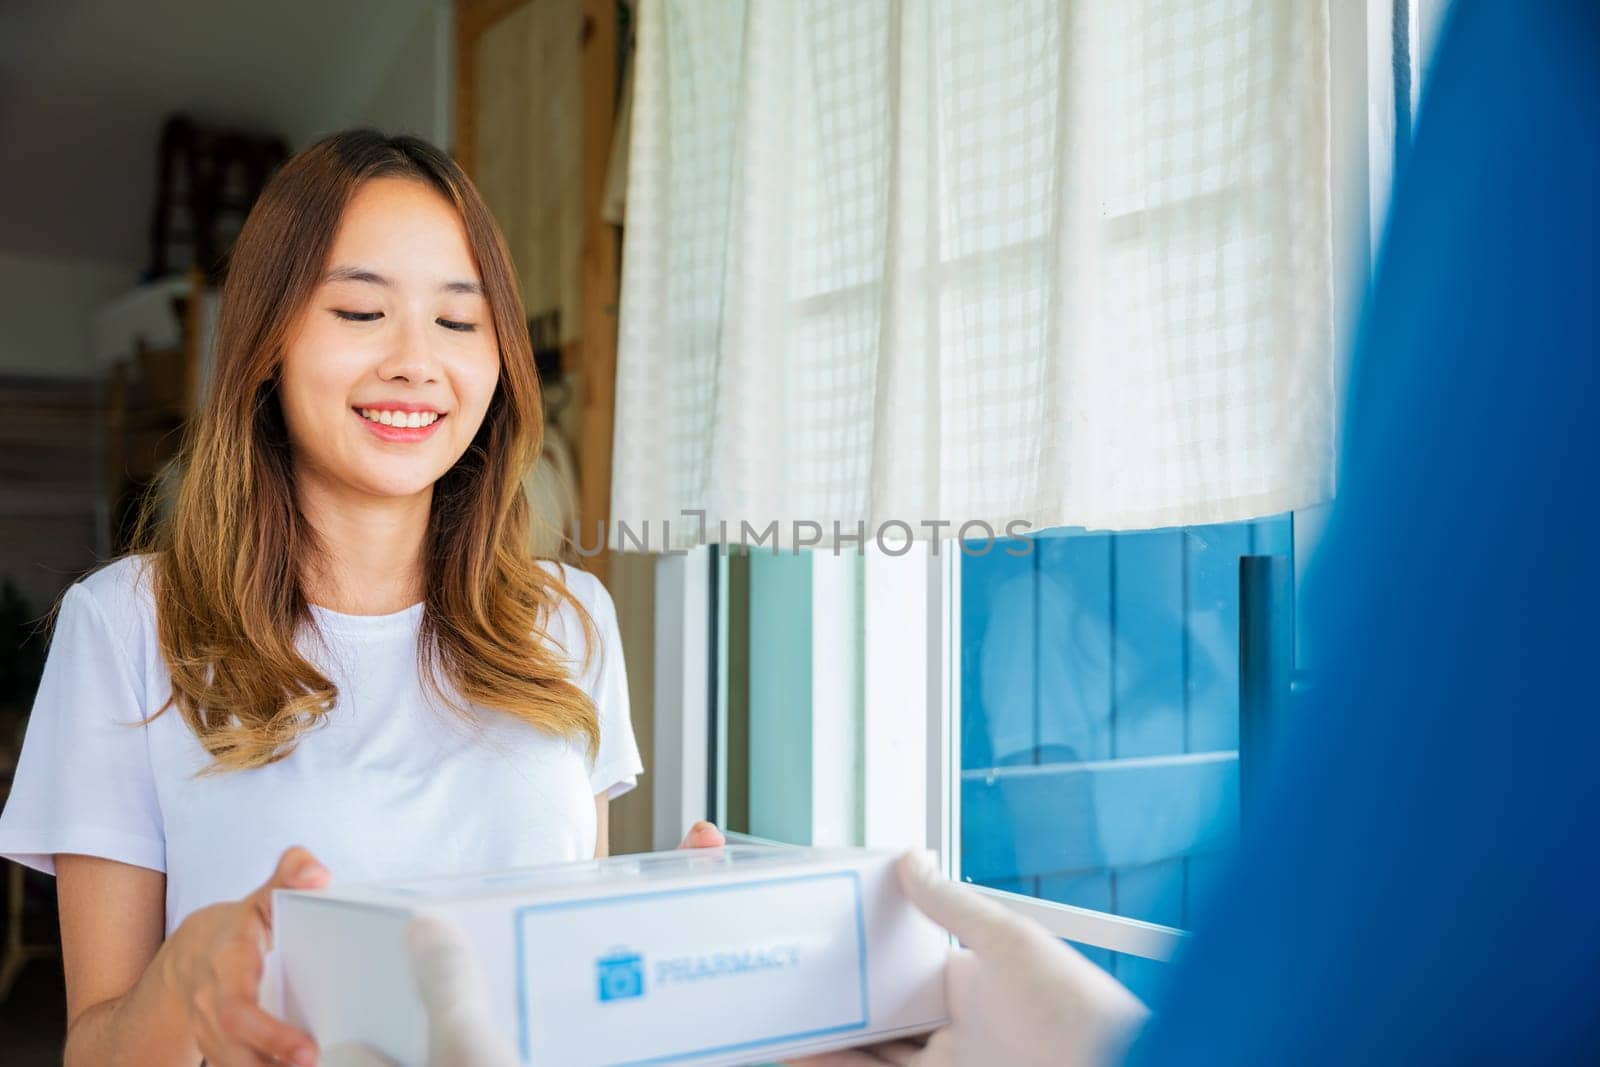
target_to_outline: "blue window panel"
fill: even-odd
[[[1187,528],[1185,534],[1188,600],[1186,635],[1187,647],[1188,748],[1192,751],[1234,750],[1238,745],[1238,619],[1239,557],[1251,551],[1251,533],[1248,523]]]
[[[1103,969],[1114,975],[1136,995],[1148,1004],[1158,1003],[1167,980],[1168,964],[1119,953],[1114,953],[1069,941],[1065,942],[1083,953]]]
[[[1286,514],[1252,523],[1253,539],[1251,550],[1252,554],[1293,556],[1293,527],[1292,516]]]
[[[1184,901],[1184,872],[1182,859],[1171,859],[1145,865],[1120,867],[1114,873],[1115,908],[1119,914],[1135,916],[1145,921],[1177,927],[1182,926]]]
[[[1112,877],[1107,872],[1086,875],[1047,877],[1039,880],[1039,895],[1042,899],[1107,913],[1113,912]],[[1107,972],[1114,972],[1116,954],[1103,948],[1073,943],[1074,947]]]
[[[1032,764],[1037,750],[1037,569],[1035,555],[1012,555],[1000,550],[962,559],[961,765],[965,768],[990,768],[1001,765]],[[1013,823],[1003,814],[993,818],[961,821],[962,851],[977,850],[985,857],[976,874],[964,864],[962,873],[983,885],[1032,894],[1033,878],[1019,876]]]
[[[1178,529],[1106,537],[1112,549],[1114,596],[1109,626],[1113,641],[1115,691],[1112,755],[1116,758],[1175,754],[1185,751],[1185,701],[1184,534]]]
[[[1186,859],[1171,859],[1143,866],[1119,868],[1114,875],[1114,913],[1174,927],[1183,926],[1184,890]],[[1120,954],[1114,961],[1112,973],[1131,990],[1156,990],[1166,971],[1166,964],[1134,956]]]
[[[1004,878],[987,882],[977,883],[996,890],[1028,896],[1037,896],[1037,879]]]
[[[1155,863],[1198,853],[1224,851],[1232,846],[1237,829],[1238,763],[1234,753],[1209,753],[1156,759],[1049,765],[964,772],[961,780],[963,875],[985,884],[1004,878],[1073,874]]]
[[[1238,833],[1238,560],[1249,552],[1292,554],[1290,520],[1285,517],[1258,522],[1116,534],[1052,530],[1034,535],[1032,556],[962,558],[962,871],[973,881],[1154,922],[1186,927],[1198,903],[1212,888]],[[1106,960],[1115,973],[1148,986],[1164,972],[1160,965]],[[995,621],[994,611],[1012,611],[1011,623]]]
[[[1111,973],[1132,992],[1147,1004],[1159,1004],[1162,998],[1169,973],[1169,965],[1163,962],[1125,954],[1115,954]]]
[[[1049,764],[1109,759],[1114,753],[1112,672],[1114,656],[1112,542],[1106,535],[1076,535],[1036,538],[1034,557],[1037,569],[1037,741],[1034,764]]]
[[[1038,629],[1036,603],[1036,561],[1033,554],[1018,556],[997,549],[961,560],[961,758],[963,769],[1032,761],[1037,742],[1036,705]]]

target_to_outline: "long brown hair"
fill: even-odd
[[[233,246],[222,296],[211,392],[185,442],[182,484],[169,518],[148,523],[140,547],[153,555],[160,644],[172,681],[172,696],[155,715],[174,705],[212,756],[211,771],[257,767],[281,759],[334,707],[337,689],[296,647],[298,628],[315,625],[301,582],[319,543],[296,502],[289,443],[277,392],[283,345],[320,282],[343,209],[362,182],[379,177],[406,177],[434,187],[461,215],[482,282],[500,348],[500,377],[482,425],[463,457],[435,483],[423,557],[426,592],[417,654],[427,689],[466,718],[471,704],[503,711],[557,736],[585,739],[591,758],[598,745],[597,709],[541,634],[562,599],[575,607],[585,635],[585,667],[597,644],[595,622],[559,577],[536,562],[528,547],[529,508],[520,482],[539,452],[544,427],[539,391],[515,268],[491,214],[469,179],[447,155],[420,139],[362,129],[331,135],[292,157],[268,183]]]

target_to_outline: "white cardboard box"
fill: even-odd
[[[405,927],[414,914],[440,914],[460,927],[479,956],[490,993],[489,1016],[526,1063],[539,1065],[732,1064],[759,1062],[928,1031],[945,1021],[942,974],[949,939],[903,897],[893,870],[898,852],[853,849],[828,850],[732,845],[719,849],[643,854],[484,875],[275,893],[275,939],[282,970],[283,1015],[326,1047],[345,1040],[369,1043],[403,1065],[422,1064],[427,1032],[406,955]]]

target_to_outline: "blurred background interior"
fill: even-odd
[[[274,167],[322,135],[359,124],[418,135],[454,153],[496,213],[518,267],[547,406],[547,447],[527,485],[536,510],[553,528],[595,531],[617,499],[642,500],[666,481],[635,461],[672,459],[616,416],[624,395],[694,405],[711,380],[753,390],[796,373],[779,404],[820,416],[801,468],[819,486],[872,439],[865,418],[885,409],[872,346],[888,342],[883,217],[929,198],[944,234],[930,290],[909,298],[953,359],[907,381],[939,383],[948,412],[996,421],[1026,453],[1039,381],[1054,359],[1042,325],[1062,233],[1048,176],[1076,166],[1055,114],[1074,54],[1104,64],[1109,117],[1095,160],[1119,195],[1097,206],[1093,267],[1160,320],[1160,330],[1100,335],[1103,384],[1143,373],[1117,395],[1136,398],[1208,382],[1206,422],[1170,427],[1171,409],[1145,411],[1122,448],[1187,432],[1209,448],[1253,382],[1334,382],[1368,272],[1391,170],[1404,152],[1442,0],[1359,0],[1314,4],[1155,0],[1105,6],[1099,28],[1071,25],[1052,0],[906,5],[933,18],[893,21],[875,0],[772,6],[663,4],[650,114],[630,123],[637,12],[616,0],[10,0],[0,6],[0,677],[0,796],[13,763],[44,657],[49,610],[77,575],[126,548],[137,508],[169,490],[182,429],[204,394],[222,270],[231,240]],[[1295,623],[1300,571],[1322,523],[1321,498],[1265,492],[1307,449],[1251,431],[1270,472],[1253,508],[1156,500],[1144,518],[1035,531],[1029,552],[913,553],[606,552],[588,559],[618,604],[636,732],[649,775],[611,807],[613,852],[670,846],[694,817],[775,842],[939,847],[953,875],[999,891],[1147,996],[1233,844],[1269,722],[1316,670]],[[55,1062],[65,1022],[52,881],[7,863],[0,870],[0,1058],[8,1064]],[[680,155],[657,173],[667,195],[626,205],[659,225],[661,291],[692,338],[636,331],[621,347],[664,359],[619,363],[623,230],[630,129],[669,130]],[[804,192],[767,217],[803,219],[816,243],[798,249],[784,333],[759,331],[747,352],[721,316],[743,306],[729,249],[763,250],[734,201],[791,175]],[[1324,336],[1302,351],[1261,345],[1281,278],[1291,275],[1332,297]],[[923,175],[915,154],[890,167],[886,115],[936,127],[944,155]],[[795,165],[742,151],[766,135]],[[1313,422],[1331,427],[1336,399],[1324,383]],[[1331,431],[1311,482],[1331,486]],[[929,24],[901,70],[886,57]],[[1311,424],[1286,407],[1273,427]],[[1074,33],[1104,34],[1075,53]],[[785,17],[807,32],[770,32]]]
[[[603,217],[629,33],[629,6],[612,2],[361,0],[224,3],[195,0],[22,2],[0,5],[0,319],[0,631],[0,796],[14,761],[45,653],[48,615],[63,589],[94,564],[126,549],[139,505],[169,489],[182,429],[204,391],[224,258],[263,183],[286,157],[327,133],[358,125],[415,134],[454,151],[494,209],[519,266],[550,422],[545,455],[527,485],[543,516],[559,530],[607,496],[610,402],[604,373],[586,382],[585,366],[608,368],[615,337],[618,229]],[[64,1015],[51,880],[6,862],[0,876],[5,904],[0,946],[0,1056],[8,1064],[57,1062]],[[612,836],[619,852],[649,847],[648,788],[613,804]],[[649,662],[635,670],[640,745],[649,752]],[[636,610],[624,624],[625,643],[647,650],[650,645]],[[611,577],[614,589],[629,582],[625,558]]]

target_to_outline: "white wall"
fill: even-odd
[[[134,286],[139,271],[134,265],[20,254],[0,251],[0,354],[0,375],[37,375],[57,377],[89,377],[98,370],[92,365],[90,339],[94,312],[106,301]]]
[[[450,3],[441,3],[423,12],[407,38],[395,60],[365,104],[357,121],[372,124],[390,134],[409,133],[424,137],[442,149],[449,150],[453,115],[452,39],[453,35],[453,15]]]
[[[355,126],[372,126],[388,134],[408,133],[424,137],[439,147],[448,150],[452,131],[453,109],[453,5],[446,0],[440,0],[416,14],[395,56],[350,107],[329,108],[317,123],[291,132],[295,150],[328,133]]]

